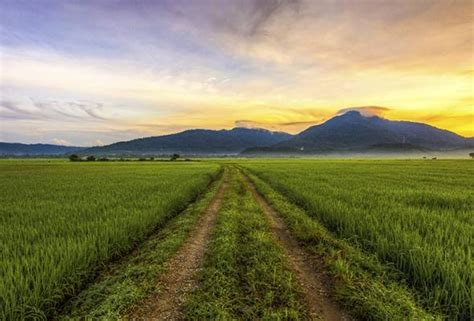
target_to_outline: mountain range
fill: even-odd
[[[234,128],[230,130],[219,130],[193,129],[174,134],[141,138],[128,141],[114,143],[109,145],[86,148],[43,144],[34,144],[30,145],[13,143],[0,143],[0,155],[57,155],[75,153],[83,155],[106,155],[110,156],[127,155],[167,155],[175,153],[187,155],[267,155],[344,153],[393,152],[398,153],[440,151],[451,151],[470,148],[474,148],[474,138],[466,138],[449,131],[436,128],[427,124],[405,121],[393,121],[375,116],[368,117],[363,115],[358,111],[349,111],[341,115],[338,115],[321,124],[310,127],[296,135],[257,128]]]
[[[83,151],[84,153],[105,155],[130,154],[169,154],[176,153],[180,154],[207,155],[237,154],[249,148],[270,146],[290,139],[292,135],[281,132],[274,132],[263,129],[234,128],[230,130],[215,130],[197,129],[187,130],[176,134],[136,139],[130,141],[114,143],[110,145],[90,148]]]
[[[79,147],[59,145],[49,144],[33,144],[11,143],[0,142],[0,155],[25,156],[39,156],[43,155],[52,156],[64,155],[66,154],[79,152],[87,148]]]

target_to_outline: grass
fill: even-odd
[[[474,169],[471,161],[318,161],[287,160],[264,162],[260,161],[242,162],[243,166],[267,183],[291,202],[299,205],[312,220],[320,222],[339,238],[362,248],[368,253],[373,253],[378,260],[400,272],[399,284],[405,283],[416,291],[423,306],[432,311],[441,311],[449,319],[470,320],[474,315],[474,261],[472,255],[474,247],[474,230],[473,201]],[[361,296],[356,302],[376,303],[381,300],[375,295],[371,298]],[[342,271],[351,269],[350,265],[338,261],[334,268]],[[349,303],[354,296],[348,295]]]
[[[164,263],[174,255],[186,239],[200,216],[208,206],[222,181],[217,179],[211,186],[208,191],[195,202],[191,204],[181,213],[173,218],[136,249],[132,254],[112,263],[100,274],[98,278],[75,297],[71,298],[63,308],[62,314],[55,319],[93,319],[97,318],[111,320],[120,318],[133,306],[144,299],[153,292],[158,290],[156,281],[164,270]]]
[[[208,187],[228,161],[174,162],[92,162],[71,163],[59,160],[1,160],[0,165],[0,320],[101,318],[114,319],[126,316],[130,308],[158,289],[155,281],[162,273],[164,264],[182,244],[217,188],[217,184]],[[474,169],[472,161],[306,160],[287,159],[283,160],[233,160],[254,182],[258,190],[279,213],[291,232],[305,249],[323,260],[331,279],[335,298],[357,318],[372,320],[472,320],[474,315],[474,189]],[[307,319],[295,277],[288,267],[282,250],[272,237],[265,217],[237,169],[231,167],[229,184],[199,279],[199,286],[185,304],[187,319]]]
[[[199,278],[200,286],[191,296],[186,305],[186,318],[200,320],[207,319],[230,320],[234,319],[247,320],[259,320],[300,319],[304,318],[304,310],[299,302],[297,287],[294,276],[288,269],[281,248],[277,245],[272,237],[263,213],[249,191],[245,186],[241,176],[233,168],[229,188],[225,196],[222,207],[219,213],[210,247],[205,259],[204,267]]]
[[[0,166],[0,204],[0,249],[0,320],[21,320],[29,318],[45,319],[56,312],[59,304],[71,296],[75,296],[88,280],[109,261],[129,251],[158,227],[162,226],[205,190],[218,171],[219,165],[187,162],[181,164],[153,163],[123,163],[103,164],[32,161],[1,161]]]
[[[308,252],[320,257],[325,264],[334,282],[334,293],[336,297],[353,315],[365,320],[433,320],[439,318],[427,312],[419,305],[416,299],[410,291],[400,283],[400,277],[397,271],[383,265],[373,256],[367,254],[343,241],[337,239],[317,221],[309,217],[303,210],[292,203],[286,198],[277,192],[273,188],[253,174],[249,174],[257,189],[278,212],[291,232]]]

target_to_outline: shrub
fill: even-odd
[[[80,157],[76,154],[72,154],[69,156],[69,160],[74,162],[75,161],[80,161]]]

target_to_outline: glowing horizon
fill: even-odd
[[[295,133],[334,116],[342,109],[357,106],[379,106],[377,113],[388,119],[422,122],[469,137],[474,136],[474,4],[470,1],[363,1],[274,1],[270,0],[208,1],[19,1],[7,0],[0,3],[1,20],[0,71],[0,141],[34,143],[58,143],[83,146],[108,143],[145,136],[166,134],[192,128],[218,129],[239,126],[252,126]]]

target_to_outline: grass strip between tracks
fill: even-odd
[[[185,311],[187,319],[205,320],[217,319],[222,320],[239,319],[244,320],[267,319],[305,319],[304,308],[300,302],[298,286],[294,276],[289,269],[281,248],[275,243],[261,209],[246,186],[242,176],[236,169],[232,167],[229,186],[219,213],[210,246],[205,258],[204,267],[199,276],[199,286],[190,297],[187,302]]]

